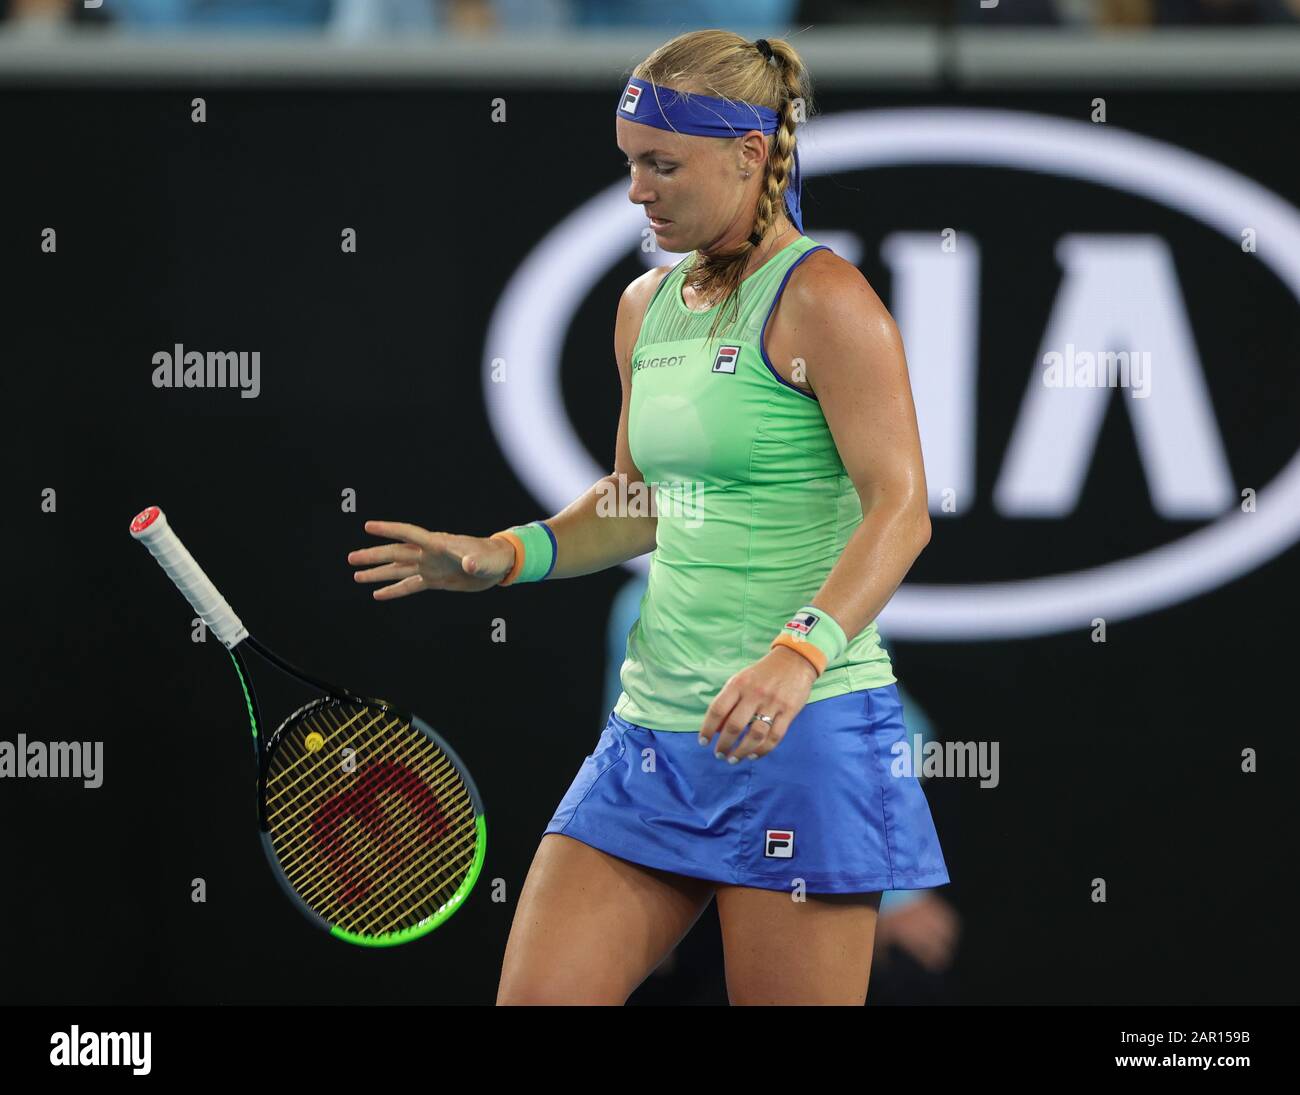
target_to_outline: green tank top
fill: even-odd
[[[632,353],[628,438],[631,455],[646,481],[639,500],[657,515],[657,534],[639,618],[629,631],[615,712],[627,721],[656,730],[697,732],[710,704],[730,676],[768,654],[770,642],[798,609],[812,601],[862,519],[859,496],[839,456],[818,400],[778,376],[762,348],[762,333],[793,268],[820,245],[803,235],[773,255],[741,282],[737,317],[729,300],[716,336],[706,341],[718,307],[692,313],[680,293],[693,256],[687,256],[659,282]],[[896,681],[873,622],[849,641],[845,651],[812,685],[809,702]]]

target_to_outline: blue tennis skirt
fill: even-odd
[[[568,835],[598,849],[639,864],[725,884],[789,891],[801,883],[806,893],[847,893],[935,887],[950,881],[929,807],[916,776],[892,774],[895,742],[909,744],[896,684],[851,692],[804,705],[773,752],[734,765],[713,756],[717,739],[701,747],[697,733],[655,730],[630,723],[612,712],[593,753],[587,756],[544,832]]]

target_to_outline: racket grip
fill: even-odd
[[[205,624],[227,648],[232,648],[248,636],[249,632],[170,526],[160,507],[152,506],[145,509],[132,520],[130,530],[133,537],[144,544],[176,585]]]

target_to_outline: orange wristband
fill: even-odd
[[[827,664],[827,657],[825,653],[811,643],[793,638],[790,633],[783,631],[776,636],[770,645],[769,650],[779,646],[784,646],[799,654],[811,663],[820,677],[824,671]]]
[[[513,545],[515,552],[514,562],[511,568],[507,573],[497,584],[503,587],[512,584],[522,569],[525,553],[524,546],[518,536],[508,530],[504,530],[493,534],[488,538],[505,540]]]
[[[488,538],[505,540],[513,546],[515,552],[513,565],[504,577],[498,582],[498,586],[508,586],[512,584],[542,581],[550,576],[557,562],[558,549],[553,532],[545,521],[535,521],[522,525],[517,525],[494,533]]]

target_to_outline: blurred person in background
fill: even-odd
[[[1300,19],[1300,0],[1000,0],[995,7],[981,7],[981,0],[954,0],[951,6],[956,22],[966,26],[1049,26],[1114,28],[1193,25],[1237,25],[1295,23]]]
[[[1300,0],[1092,0],[1090,6],[1095,24],[1105,27],[1200,26],[1258,25],[1296,23],[1300,20]]]
[[[0,0],[0,21],[34,31],[71,26],[114,26],[136,31],[216,29],[227,31],[319,30],[339,39],[364,39],[413,34],[485,34],[520,31],[617,28],[671,28],[709,23],[747,33],[752,27],[908,24],[916,25],[1110,27],[1300,25],[1300,0],[1001,0],[993,7],[981,7],[981,0],[107,0],[91,9],[80,0]]]
[[[1011,25],[1024,26],[1057,26],[1070,22],[1072,14],[1079,16],[1078,4],[1065,0],[1000,0],[995,7],[982,7],[980,0],[954,0],[949,5],[945,20],[965,25],[994,27]]]
[[[83,27],[105,26],[111,22],[111,17],[104,4],[97,8],[88,8],[79,0],[0,0],[0,22],[6,30],[38,35],[56,33],[66,26]]]
[[[786,25],[796,16],[797,0],[521,0],[105,0],[98,8],[86,8],[80,0],[0,0],[0,20],[33,28],[53,28],[72,23],[108,25],[139,32],[206,30],[271,32],[320,30],[336,38],[351,39],[397,35],[451,33],[481,34],[499,31],[583,28],[671,28],[703,24],[742,30]]]
[[[445,30],[470,34],[519,31],[619,28],[673,29],[693,25],[714,25],[743,32],[786,25],[794,18],[798,5],[797,0],[448,0],[441,4],[423,0],[335,0],[335,14],[330,28],[333,33],[347,37],[373,36],[397,30]]]
[[[279,29],[322,29],[328,22],[335,0],[105,0],[97,7],[86,7],[82,0],[0,0],[0,20],[24,30],[86,26],[122,28],[131,32],[169,31],[214,28],[226,30],[245,28],[261,32]]]
[[[0,0],[0,20],[37,27],[56,27],[69,23],[95,23],[139,31],[219,29],[225,31],[321,30],[336,38],[351,39],[396,35],[450,33],[481,34],[499,31],[582,28],[660,28],[707,24],[742,30],[786,25],[796,16],[797,0],[517,0],[107,0],[97,8],[86,8],[80,0]]]
[[[223,31],[248,30],[270,33],[279,29],[300,30],[319,30],[324,28],[331,15],[334,0],[105,0],[105,7],[111,7],[112,24],[132,31],[147,32],[177,30],[218,29]]]
[[[567,0],[334,0],[334,13],[327,30],[333,37],[345,39],[379,38],[387,35],[419,33],[484,36],[500,32],[564,29],[572,22]]]
[[[580,27],[643,27],[684,29],[691,26],[721,27],[742,32],[750,29],[773,30],[787,26],[794,20],[799,6],[797,0],[570,0],[574,25]]]

